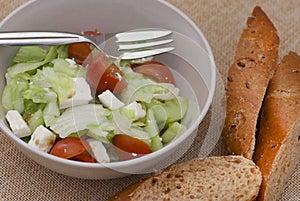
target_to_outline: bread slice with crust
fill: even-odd
[[[251,15],[247,21],[247,28],[244,29],[238,43],[233,63],[229,69],[226,87],[226,96],[227,102],[226,113],[226,117],[222,135],[229,154],[243,155],[247,158],[252,159],[255,143],[255,138],[257,122],[260,110],[269,81],[277,65],[279,40],[276,29],[268,17],[260,7],[255,7]]]
[[[172,201],[193,200],[235,201],[233,200],[246,201],[255,200],[259,191],[262,179],[260,170],[252,161],[241,156],[220,156],[216,157],[209,157],[201,159],[197,158],[184,163],[170,166],[169,168],[157,175],[150,177],[139,183],[134,184],[110,199],[110,201],[139,201],[143,200],[148,201],[168,200]]]
[[[263,105],[259,131],[257,137],[257,143],[254,154],[254,160],[261,170],[263,175],[263,181],[258,200],[272,201],[279,200],[282,193],[292,173],[300,159],[300,56],[293,52],[291,52],[283,58],[273,77],[270,82]]]

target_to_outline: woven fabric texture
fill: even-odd
[[[172,4],[181,10],[197,24],[207,38],[215,57],[215,61],[219,72],[216,94],[211,108],[204,120],[199,127],[197,135],[188,153],[183,155],[177,162],[185,161],[195,157],[201,157],[209,155],[222,155],[226,153],[220,138],[220,123],[222,123],[224,111],[222,107],[223,101],[223,81],[226,77],[227,71],[232,61],[236,45],[242,31],[245,26],[246,20],[256,5],[260,5],[270,18],[276,27],[280,36],[280,48],[279,55],[280,59],[291,50],[300,54],[300,28],[299,24],[300,14],[300,0],[264,0],[266,1],[254,0],[250,1],[244,0],[167,0]],[[96,200],[98,201],[105,200],[130,184],[135,182],[149,175],[134,175],[123,178],[102,181],[77,179],[61,175],[51,171],[39,165],[22,154],[5,135],[1,130],[0,132],[0,200],[10,201],[21,200]],[[289,181],[288,187],[285,190],[282,195],[281,201],[300,201],[300,165],[298,165]],[[16,8],[28,0],[0,0],[0,21]],[[209,138],[205,135],[209,132],[211,134]],[[211,122],[213,121],[218,122],[217,124]]]

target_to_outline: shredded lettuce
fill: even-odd
[[[23,97],[26,99],[32,99],[33,102],[38,103],[47,103],[56,98],[56,94],[52,91],[47,88],[43,88],[38,85],[35,85],[31,84],[27,90],[23,93]]]
[[[62,138],[66,137],[72,133],[74,133],[87,129],[89,125],[98,124],[101,122],[105,122],[109,120],[107,118],[109,114],[110,114],[107,109],[103,108],[103,106],[99,104],[89,104],[85,105],[82,105],[69,108],[64,111],[61,116],[57,117],[56,123],[49,127]]]
[[[20,47],[17,53],[13,59],[13,62],[18,63],[32,63],[44,61],[45,57],[46,59],[47,52],[46,50],[38,46],[23,46],[21,47]]]
[[[58,105],[57,100],[58,99],[54,98],[46,105],[43,111],[43,118],[46,126],[49,127],[55,124],[57,119],[60,115],[60,111]]]
[[[150,139],[151,138],[159,134],[159,129],[154,115],[153,110],[149,109],[147,112],[147,125],[144,129],[149,135]]]
[[[57,58],[58,55],[57,50],[58,46],[50,46],[44,60],[46,64],[47,63],[48,63],[52,61]]]
[[[84,77],[86,76],[87,68],[83,68],[82,66],[78,65],[71,66],[71,64],[67,61],[64,59],[56,59],[51,62],[54,64],[53,69],[54,67],[54,71],[63,73],[71,77]]]
[[[129,85],[122,91],[118,97],[119,97],[122,102],[129,103],[135,101],[139,101],[143,102],[150,103],[152,99],[169,100],[175,98],[179,95],[179,89],[174,86],[174,85],[167,83],[157,83],[153,81],[150,79],[145,78],[142,74],[136,73],[132,71],[128,71],[125,75],[124,77]]]
[[[107,121],[102,122],[98,124],[91,124],[87,125],[87,129],[88,129],[87,135],[94,138],[99,140],[100,141],[105,143],[109,143],[112,139],[114,135],[115,126],[113,122],[107,119]]]
[[[27,72],[31,74],[34,74],[36,69],[37,69],[45,65],[48,65],[49,63],[50,62],[56,58],[67,58],[67,46],[51,46],[46,50],[40,47],[36,46],[21,46],[16,54],[16,55],[13,59],[14,65],[8,68],[7,74],[6,75],[7,79],[11,79],[12,78],[18,74]]]
[[[45,64],[44,60],[39,62],[31,63],[17,63],[10,67],[9,67],[6,75],[7,79],[10,79],[14,77],[18,74],[28,72],[35,70]]]
[[[28,80],[21,77],[17,77],[10,80],[5,87],[2,94],[2,106],[5,112],[9,111],[10,110],[16,110],[20,113],[22,114],[24,110],[24,103],[23,92],[25,91],[29,88],[29,84]]]
[[[116,133],[121,133],[126,134],[131,136],[145,141],[148,143],[150,142],[150,138],[149,133],[148,133],[141,128],[133,124],[132,120],[131,120],[127,117],[126,116],[121,114],[120,110],[115,110],[113,111],[112,112],[112,119],[116,126],[115,134]]]
[[[55,46],[57,47],[56,50],[57,54],[57,58],[61,58],[64,59],[68,57],[68,45],[58,45],[60,46]]]
[[[68,54],[68,46],[64,45],[60,45],[58,46],[50,46],[48,50],[47,54],[45,58],[45,62],[51,62],[57,58],[63,59],[67,58]]]
[[[32,83],[36,85],[40,86],[44,88],[49,88],[55,92],[56,92],[57,96],[58,96],[59,102],[61,102],[65,100],[74,95],[74,91],[75,85],[74,80],[69,76],[63,73],[58,72],[54,71],[54,69],[50,67],[45,67],[41,70],[38,70],[36,74],[32,77]]]
[[[38,109],[37,111],[32,114],[28,117],[27,118],[27,122],[29,126],[32,133],[33,133],[38,126],[43,125],[44,125],[43,113],[41,109]]]
[[[28,116],[30,116],[34,113],[39,110],[43,110],[45,106],[45,104],[43,103],[36,103],[32,101],[34,100],[28,99],[24,99],[24,107],[23,116],[24,116],[26,120],[28,120]]]

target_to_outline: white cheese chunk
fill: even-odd
[[[70,107],[87,104],[92,100],[91,92],[90,88],[88,84],[84,78],[79,77],[77,78],[73,78],[73,79],[75,83],[75,92],[74,96],[60,103],[60,109],[64,109]]]
[[[133,111],[134,115],[133,119],[132,120],[134,121],[141,118],[145,117],[146,113],[147,112],[143,109],[141,104],[136,102],[133,102],[127,105],[123,108],[124,110]]]
[[[56,135],[46,128],[43,126],[41,125],[37,127],[33,133],[29,142],[28,143],[29,145],[38,149],[44,152],[49,152],[52,147],[54,144],[56,139]]]
[[[110,159],[107,153],[106,149],[102,143],[101,141],[93,139],[87,139],[87,141],[89,145],[90,146],[94,156],[97,162],[101,163],[105,163],[110,162]]]
[[[31,131],[29,127],[25,121],[17,110],[11,110],[7,112],[6,117],[7,120],[10,126],[10,127],[15,135],[20,138],[24,137],[29,136],[31,135]]]
[[[107,91],[102,92],[98,97],[101,103],[106,107],[112,110],[115,110],[120,108],[124,106],[125,104],[118,99],[110,90],[105,90]]]

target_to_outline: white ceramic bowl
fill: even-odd
[[[181,90],[181,94],[190,99],[190,103],[188,112],[183,122],[188,128],[186,132],[179,137],[174,141],[158,151],[140,158],[127,161],[109,163],[104,165],[78,162],[62,159],[40,151],[30,147],[12,133],[4,120],[4,115],[2,109],[0,109],[0,126],[3,131],[23,153],[38,163],[56,172],[69,176],[88,179],[106,179],[120,177],[129,174],[150,172],[156,169],[165,167],[179,158],[190,146],[196,133],[199,124],[207,113],[213,97],[216,79],[216,71],[213,56],[210,48],[204,36],[197,26],[185,15],[178,9],[162,0],[108,0],[59,0],[43,1],[35,0],[27,3],[18,8],[3,20],[0,25],[0,31],[33,30],[50,30],[76,32],[97,28],[103,32],[117,32],[142,28],[162,28],[174,31],[173,37],[175,40],[174,44],[176,48],[174,52],[158,56],[157,59],[162,61],[172,68],[177,85]],[[1,95],[5,84],[4,75],[16,51],[16,47],[0,47],[0,93]]]

